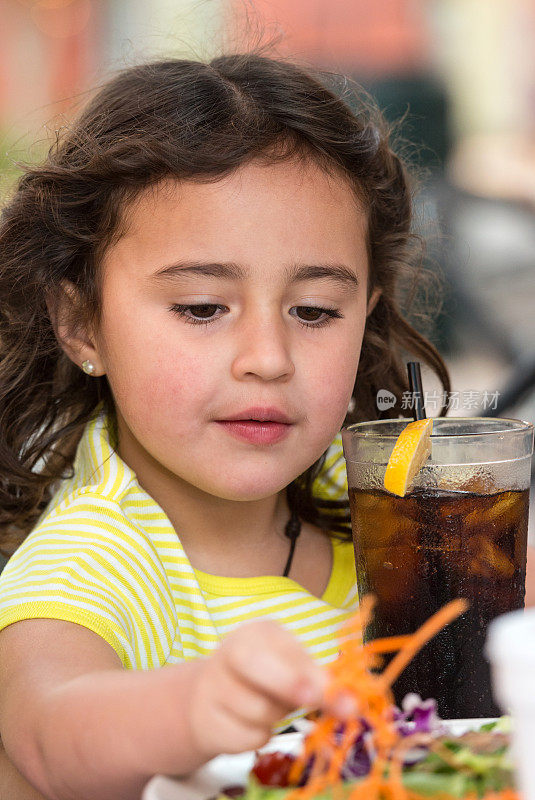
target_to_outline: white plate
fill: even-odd
[[[146,786],[141,800],[207,800],[218,794],[220,790],[231,785],[244,784],[253,765],[255,756],[254,751],[233,755],[221,755],[207,763],[189,777],[180,779],[163,776],[155,776]],[[291,754],[299,752],[304,734],[300,732],[283,734],[273,737],[261,752],[279,751]],[[444,721],[451,733],[455,735],[460,735],[468,730],[476,729],[488,722],[495,721],[491,719],[460,719]]]

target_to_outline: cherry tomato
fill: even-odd
[[[288,778],[291,766],[295,760],[295,756],[278,752],[259,754],[252,771],[259,783],[268,786],[286,787],[289,786]]]

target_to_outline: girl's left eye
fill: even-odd
[[[219,308],[224,310],[227,307],[217,304],[191,304],[187,305],[173,304],[169,310],[183,317],[188,324],[209,324],[218,319],[220,315],[214,316]],[[330,324],[331,320],[335,318],[342,318],[342,315],[338,309],[334,309],[311,306],[295,306],[290,310],[296,312],[296,314],[292,314],[303,327],[316,328]]]
[[[297,306],[291,309],[299,312],[300,317],[295,316],[297,320],[303,327],[311,327],[318,328],[330,324],[332,319],[339,318],[343,316],[338,309],[333,309],[311,306]]]
[[[169,310],[185,318],[185,321],[191,324],[209,324],[219,317],[213,316],[218,309],[223,309],[226,307],[216,304],[193,304],[187,305],[173,304]],[[193,310],[197,316],[192,316],[187,312]]]

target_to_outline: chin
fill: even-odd
[[[253,483],[249,475],[246,480],[238,482],[232,485],[220,486],[214,486],[209,489],[209,493],[226,500],[242,502],[262,500],[277,494],[285,488],[291,479],[281,485],[281,480],[268,482],[264,479]]]

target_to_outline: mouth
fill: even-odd
[[[224,419],[216,420],[219,425],[235,438],[256,445],[265,445],[274,444],[282,440],[286,437],[293,425],[289,417],[279,409],[269,408],[254,408],[231,415]]]
[[[254,407],[229,416],[216,421],[223,422],[243,422],[266,423],[274,423],[288,425],[293,424],[291,420],[286,413],[276,408],[272,408]]]

